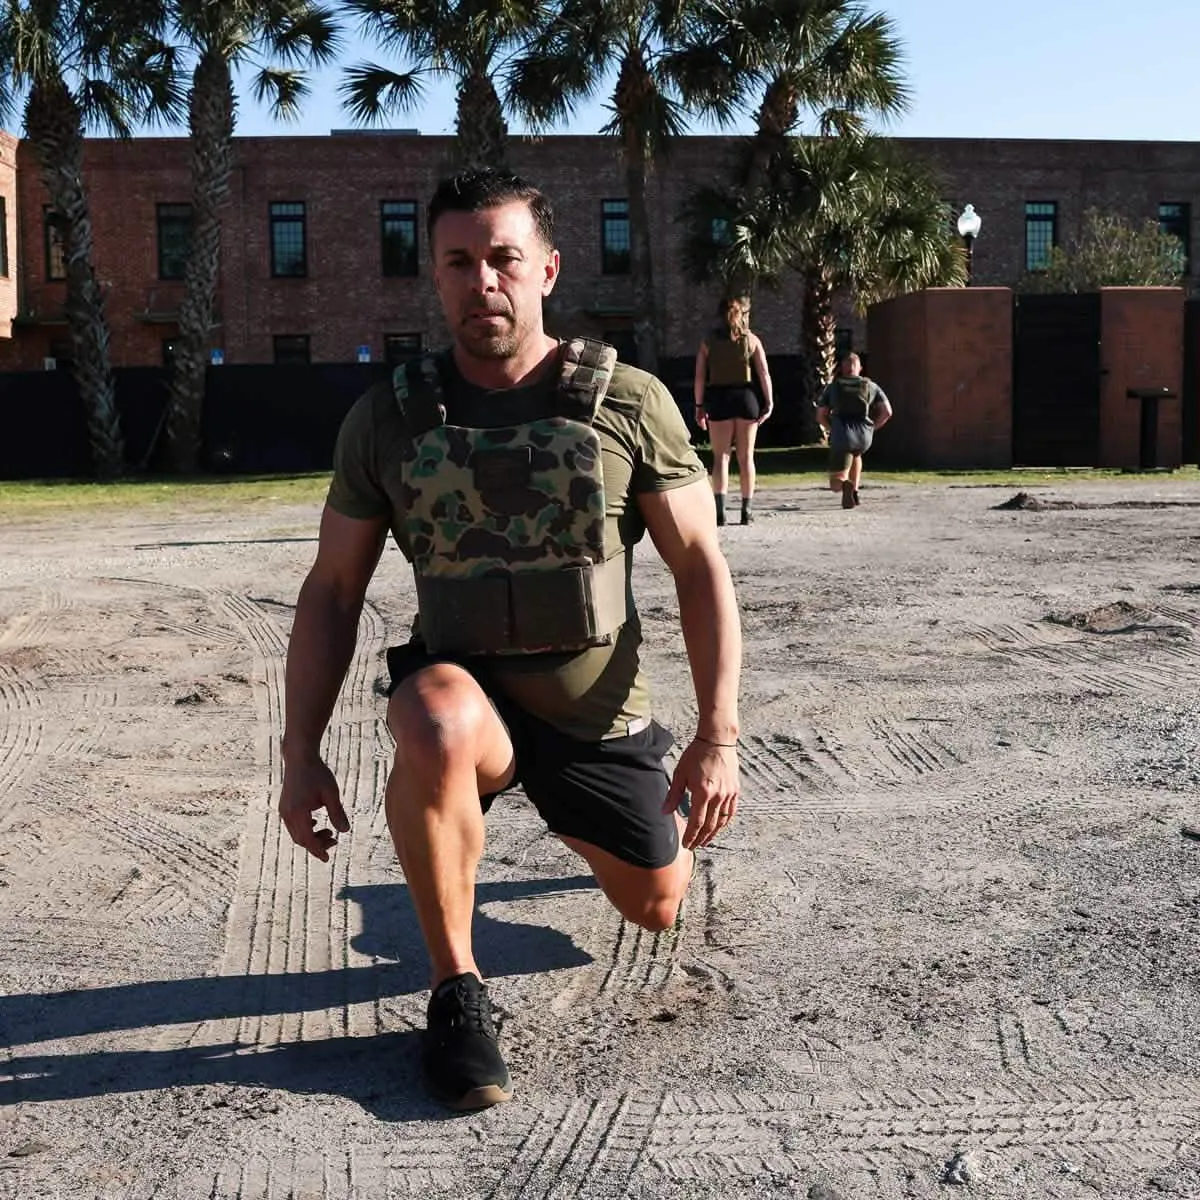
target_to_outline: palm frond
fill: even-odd
[[[345,69],[344,81],[338,88],[344,106],[355,121],[365,124],[375,123],[393,115],[408,113],[418,105],[423,97],[425,71],[398,72],[376,64],[365,63]]]
[[[288,121],[298,119],[300,111],[300,102],[308,93],[310,89],[303,72],[279,67],[266,66],[259,69],[252,81],[251,90],[255,100],[267,104],[273,116],[278,119]]]

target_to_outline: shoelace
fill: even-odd
[[[454,987],[452,992],[444,996],[442,1000],[452,1002],[456,1011],[451,1010],[448,1023],[454,1026],[466,1026],[491,1038],[496,1036],[487,995],[484,990],[471,988],[460,981]]]

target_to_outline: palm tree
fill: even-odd
[[[865,12],[849,0],[719,0],[706,13],[707,36],[729,62],[730,73],[740,81],[743,100],[757,96],[755,131],[736,158],[730,187],[713,189],[698,207],[691,206],[691,250],[710,257],[724,248],[715,244],[735,226],[744,226],[757,209],[761,221],[771,210],[771,203],[761,194],[781,162],[786,172],[791,153],[789,142],[806,116],[813,120],[813,132],[823,136],[862,136],[868,116],[885,121],[904,111],[909,98],[900,70],[900,47],[890,18]],[[722,254],[731,272],[722,282],[730,293],[751,294],[756,279],[752,261]],[[715,228],[703,221],[715,191],[727,197],[721,208],[731,210]]]
[[[801,393],[804,400],[813,401],[834,374],[836,326],[833,297],[840,291],[848,292],[859,312],[884,299],[929,287],[963,285],[966,281],[966,257],[951,228],[938,180],[926,165],[901,155],[887,140],[869,138],[799,140],[794,169],[806,180],[810,196],[821,195],[826,202],[807,214],[799,212],[798,253],[793,263],[803,277],[802,345],[806,372]]]
[[[92,262],[93,234],[83,170],[84,130],[95,126],[120,136],[129,136],[136,121],[170,113],[178,99],[171,89],[171,53],[141,28],[128,7],[105,2],[84,4],[82,0],[9,0],[0,14],[0,116],[11,110],[19,96],[24,98],[23,124],[36,155],[55,221],[62,235],[66,275],[66,313],[72,346],[72,371],[85,412],[94,469],[100,477],[118,477],[125,469],[124,450],[109,352],[109,334],[102,291]]]
[[[166,430],[170,467],[181,473],[194,473],[199,463],[206,369],[220,264],[221,210],[229,196],[236,111],[233,77],[235,69],[253,69],[253,97],[268,104],[275,117],[294,120],[308,88],[303,67],[332,60],[338,45],[338,31],[331,11],[310,0],[169,0],[165,15],[182,54],[195,61],[187,96],[191,156],[192,228],[184,275],[184,296],[179,315],[179,333],[170,383]]]
[[[836,344],[835,296],[848,292],[859,312],[883,299],[928,287],[962,285],[966,280],[966,258],[951,229],[938,180],[924,164],[902,156],[891,143],[877,137],[788,138],[783,150],[773,155],[765,179],[751,201],[737,188],[700,189],[690,200],[683,213],[690,230],[684,253],[689,272],[698,280],[750,277],[776,284],[788,269],[799,273],[804,284],[801,318],[802,382],[796,410],[780,412],[781,422],[803,433],[812,432],[812,404],[834,373]],[[728,231],[724,238],[713,238],[713,228]]]
[[[708,37],[703,20],[710,6],[705,0],[563,0],[549,26],[514,66],[509,94],[514,105],[534,127],[547,127],[570,116],[579,101],[594,95],[615,70],[615,82],[607,107],[612,117],[601,131],[617,139],[624,161],[631,233],[630,268],[634,334],[640,367],[656,371],[658,356],[658,308],[651,264],[651,235],[647,201],[647,180],[652,168],[668,155],[672,142],[686,131],[691,116],[704,115],[722,124],[731,120],[736,110],[737,85],[729,59]]]
[[[414,109],[422,98],[424,81],[428,75],[447,74],[457,81],[455,156],[460,167],[505,167],[508,131],[505,109],[494,80],[505,77],[509,64],[508,56],[522,48],[546,22],[549,6],[536,0],[468,0],[462,4],[444,0],[347,0],[347,8],[359,14],[364,31],[375,36],[383,48],[396,49],[418,65],[403,73],[369,62],[346,69],[346,80],[341,89],[346,104],[355,119],[367,124]]]

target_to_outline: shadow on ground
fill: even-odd
[[[9,1048],[96,1034],[332,1010],[424,991],[428,984],[426,958],[406,884],[347,887],[338,897],[360,905],[363,931],[351,943],[357,952],[382,960],[373,965],[324,971],[152,981],[53,993],[32,993],[0,997],[0,1035]],[[336,1037],[266,1046],[235,1041],[163,1049],[10,1055],[0,1074],[0,1105],[199,1085],[226,1084],[345,1096],[385,1120],[424,1120],[441,1112],[423,1098],[417,1075],[417,1031],[411,1029],[368,1037]],[[532,974],[584,965],[592,961],[567,935],[546,926],[497,920],[477,907],[473,927],[478,961],[485,976]],[[522,900],[596,887],[591,875],[555,879],[486,883],[477,887],[477,906]]]

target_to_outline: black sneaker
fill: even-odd
[[[853,505],[856,507],[861,504],[861,500],[859,490],[855,489],[853,491]]]
[[[435,989],[429,1001],[423,1053],[423,1065],[429,1090],[436,1099],[456,1110],[476,1110],[509,1100],[513,1094],[510,1076],[499,1049],[486,986],[473,974],[465,973],[448,978]]]
[[[843,509],[849,509],[855,507],[854,488],[850,482],[847,480],[842,482],[841,493],[841,505]]]

